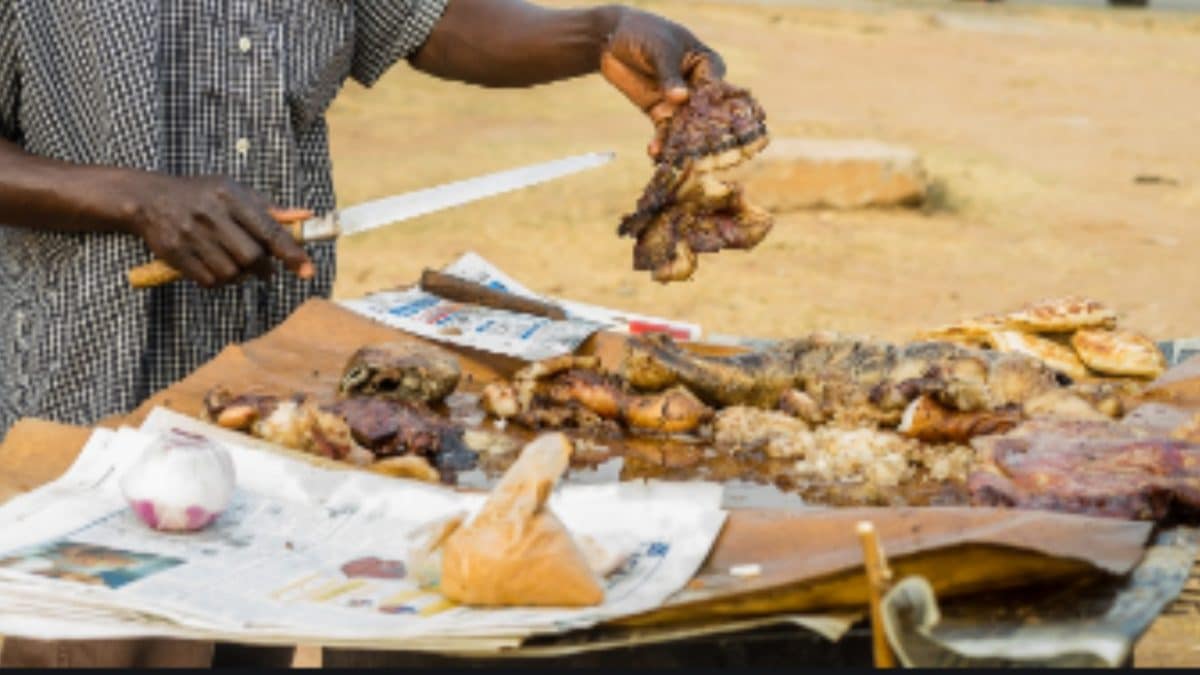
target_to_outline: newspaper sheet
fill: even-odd
[[[631,334],[666,332],[685,340],[698,340],[702,331],[696,325],[616,311],[585,304],[539,296],[476,254],[468,253],[445,269],[445,273],[502,291],[557,304],[568,314],[567,321],[555,321],[541,317],[453,302],[415,288],[375,293],[362,298],[340,302],[344,307],[389,326],[432,340],[532,361],[573,353],[592,335],[601,330]]]
[[[635,483],[562,487],[549,503],[575,536],[589,536],[607,549],[629,555],[624,565],[606,579],[606,601],[599,607],[577,610],[529,609],[482,610],[454,606],[437,594],[421,590],[407,574],[406,563],[421,528],[445,517],[478,509],[486,496],[358,472],[324,469],[266,450],[229,444],[239,480],[234,502],[213,527],[201,533],[174,535],[150,531],[125,507],[118,481],[154,437],[172,424],[173,414],[158,409],[139,430],[97,431],[65,476],[0,508],[0,633],[37,638],[219,635],[248,641],[401,644],[436,638],[446,642],[488,639],[505,644],[532,634],[560,633],[654,608],[689,581],[706,557],[724,521],[720,486],[709,484]]]
[[[469,252],[444,270],[446,273],[496,289],[531,298],[551,302],[561,307],[570,317],[599,323],[606,329],[618,333],[634,335],[656,332],[665,332],[680,340],[697,341],[702,337],[701,327],[697,324],[631,313],[559,298],[547,298],[538,295],[478,255]]]
[[[1166,359],[1169,367],[1174,367],[1192,358],[1200,355],[1200,338],[1183,338],[1158,343],[1159,347]]]

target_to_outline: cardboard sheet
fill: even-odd
[[[961,508],[930,509],[860,509],[735,512],[696,583],[659,612],[640,620],[651,623],[761,614],[765,612],[801,612],[821,608],[860,606],[865,599],[859,545],[852,532],[859,519],[871,519],[880,531],[886,551],[902,574],[922,574],[933,580],[940,597],[983,588],[994,588],[1091,571],[1121,575],[1139,562],[1151,525],[1046,513]],[[230,347],[184,380],[153,397],[129,417],[109,421],[137,425],[158,404],[189,416],[199,414],[205,392],[218,383],[233,388],[310,392],[318,395],[331,393],[348,356],[365,342],[414,339],[325,301],[310,301],[274,332],[244,345]],[[15,426],[0,451],[1,496],[28,489],[56,477],[75,458],[87,431],[28,420]],[[510,375],[523,364],[514,360],[460,349],[458,353],[467,379],[479,382]],[[621,336],[600,333],[584,349],[611,363],[620,354]],[[746,579],[729,576],[729,567],[743,564],[760,564],[762,575]]]

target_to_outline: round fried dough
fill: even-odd
[[[1051,340],[1036,335],[1010,330],[997,330],[992,332],[991,340],[994,348],[1000,352],[1024,354],[1040,360],[1051,368],[1076,380],[1088,379],[1089,373],[1085,364],[1070,348]]]
[[[1006,323],[1009,327],[1036,333],[1054,333],[1071,332],[1078,329],[1100,327],[1112,328],[1116,326],[1117,316],[1114,310],[1097,301],[1080,297],[1071,296],[1062,298],[1044,300],[1030,304],[1006,317]]]
[[[1072,338],[1072,345],[1084,363],[1090,368],[1098,372],[1110,375],[1156,378],[1166,370],[1166,359],[1154,342],[1145,336],[1127,331],[1114,331],[1098,329],[1079,330]]]
[[[965,320],[952,324],[919,333],[916,337],[919,341],[946,342],[976,348],[994,348],[992,333],[1003,326],[1003,318],[989,315]]]

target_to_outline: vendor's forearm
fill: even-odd
[[[35,229],[74,232],[123,231],[120,199],[110,189],[127,170],[105,167],[77,165],[45,158],[30,154],[11,142],[0,140],[0,224]]]
[[[524,87],[593,73],[598,71],[601,53],[621,9],[613,5],[584,9],[549,9],[521,0],[450,0],[445,13],[424,45],[411,59],[413,66],[421,71],[441,78],[492,87]]]

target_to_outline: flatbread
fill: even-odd
[[[919,333],[915,338],[920,341],[944,342],[977,348],[994,348],[992,341],[992,333],[1003,326],[1005,318],[989,315],[981,317],[973,318]]]
[[[1072,344],[1082,361],[1090,368],[1098,372],[1110,375],[1155,378],[1165,372],[1167,364],[1164,356],[1155,343],[1144,335],[1127,331],[1114,331],[1098,329],[1079,330],[1072,338]]]
[[[1051,333],[1070,332],[1084,328],[1101,327],[1114,328],[1117,321],[1117,315],[1115,311],[1097,301],[1075,296],[1044,300],[1032,303],[1006,316],[1006,324],[1011,328],[1038,333]]]
[[[1039,359],[1051,368],[1068,376],[1077,381],[1087,379],[1090,374],[1085,364],[1072,349],[1057,342],[1037,335],[1011,330],[997,330],[992,333],[991,339],[994,347],[999,352],[1024,354]]]

